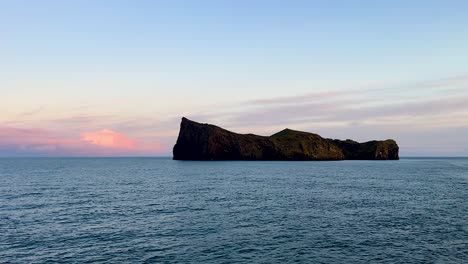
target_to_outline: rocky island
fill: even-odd
[[[363,143],[359,143],[352,140],[341,140],[324,138],[316,134],[286,129],[270,136],[262,136],[251,134],[238,134],[213,125],[197,123],[186,118],[182,118],[178,139],[173,149],[173,160],[295,160],[299,161],[316,160],[399,160],[399,148],[396,142],[391,139],[380,141],[375,140]]]

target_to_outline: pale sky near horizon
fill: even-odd
[[[178,133],[180,118],[184,116],[196,121],[215,124],[237,132],[269,135],[286,127],[317,133],[325,137],[363,141],[392,138],[400,144],[400,156],[468,156],[468,28],[468,1],[128,1],[48,1],[0,0],[0,156],[150,156],[170,155]]]

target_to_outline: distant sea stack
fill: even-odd
[[[173,149],[173,160],[283,160],[311,161],[330,160],[399,160],[399,148],[396,142],[391,139],[380,141],[372,141],[361,143],[351,140],[340,140],[323,138],[316,134],[286,129],[270,136],[262,136],[251,134],[238,134],[213,125],[197,123],[186,118],[182,118],[178,139]]]

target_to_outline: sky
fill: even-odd
[[[0,5],[0,156],[171,156],[182,116],[202,123],[212,123],[236,132],[269,135],[285,128],[314,132],[328,138],[353,139],[361,142],[376,139],[394,138],[400,144],[400,156],[468,156],[468,1],[273,1],[238,0],[224,1],[155,1],[1,0]]]

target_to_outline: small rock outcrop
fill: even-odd
[[[316,134],[286,129],[270,136],[262,136],[251,134],[238,134],[213,125],[197,123],[186,118],[182,118],[178,139],[173,149],[173,160],[304,160],[378,160],[399,160],[399,148],[396,142],[390,139],[383,141],[372,141],[361,143],[349,140],[326,139]]]

